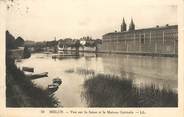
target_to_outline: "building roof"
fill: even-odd
[[[167,26],[162,26],[147,28],[141,29],[137,29],[129,31],[119,32],[112,32],[104,34],[103,36],[114,34],[123,34],[124,32],[124,34],[132,32],[146,31],[149,31],[160,30],[165,29],[176,28],[179,26],[177,25],[165,25]]]

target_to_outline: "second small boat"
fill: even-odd
[[[59,78],[54,78],[53,80],[53,84],[56,84],[61,85],[62,84],[62,80]]]
[[[59,88],[58,84],[50,84],[52,85],[48,85],[48,89],[49,93],[53,93],[53,92],[57,91],[58,87]]]

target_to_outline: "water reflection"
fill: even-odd
[[[27,66],[35,68],[35,72],[39,73],[44,72],[48,72],[48,78],[38,79],[34,80],[35,83],[45,88],[50,84],[55,77],[61,77],[63,82],[63,83],[55,93],[56,97],[60,99],[61,102],[64,107],[84,107],[89,106],[86,100],[81,98],[81,94],[84,90],[83,87],[87,79],[92,76],[99,74],[109,74],[121,77],[123,78],[132,79],[132,83],[139,87],[148,86],[155,83],[155,86],[161,88],[166,87],[173,90],[177,91],[177,58],[163,57],[136,56],[131,55],[131,56],[127,55],[109,54],[102,54],[84,53],[81,55],[76,57],[74,56],[66,57],[60,56],[59,58],[55,58],[51,57],[55,54],[44,54],[40,53],[38,54],[34,54],[28,59],[21,61],[23,62],[16,63],[20,66]],[[113,92],[111,95],[115,95]],[[103,89],[106,90],[108,89]]]
[[[101,57],[102,57],[102,61],[104,68],[104,72],[114,74],[122,77],[125,78],[133,79],[134,83],[138,86],[143,86],[143,84],[146,85],[154,84],[161,88],[164,87],[166,87],[172,89],[177,90],[177,58],[158,57],[144,56],[121,55],[113,55],[102,54]]]
[[[177,97],[177,93],[174,92],[166,89],[157,89],[154,84],[153,84],[149,86],[138,88],[137,87],[133,85],[133,81],[130,79],[121,78],[116,76],[100,74],[97,75],[92,77],[84,81],[84,90],[82,96],[86,99],[87,103],[90,107],[177,107],[178,100]]]

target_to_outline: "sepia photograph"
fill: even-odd
[[[178,107],[178,15],[178,8],[177,4],[132,4],[128,1],[100,0],[6,0],[6,7],[5,48],[6,74],[5,72],[6,87],[5,94],[6,100],[6,107],[39,107],[43,108],[48,107],[62,108],[71,107],[80,107],[91,108],[95,107],[110,108],[119,107],[117,108],[136,107]]]
[[[183,99],[184,81],[183,67],[184,61],[184,0],[128,0],[31,0],[0,0],[0,49],[0,58],[1,62],[0,71],[1,76],[0,80],[0,95],[1,99],[0,106],[0,116],[12,117],[21,117],[26,115],[30,116],[39,114],[42,116],[92,116],[134,116],[149,117],[158,115],[170,117],[171,116],[181,117],[184,113]]]

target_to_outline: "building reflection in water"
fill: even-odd
[[[160,88],[165,87],[176,90],[177,88],[177,71],[178,73],[177,66],[177,58],[167,57],[159,57],[143,56],[123,55],[113,54],[115,55],[101,54],[102,62],[104,70],[104,73],[108,74],[112,74],[126,78],[133,79],[134,83],[138,86],[142,86],[147,85],[154,84]]]

